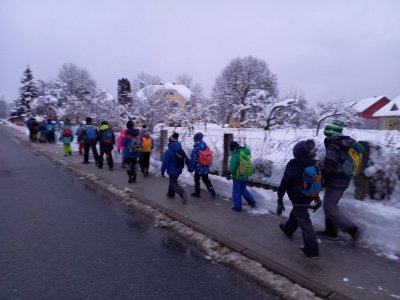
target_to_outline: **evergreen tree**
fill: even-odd
[[[132,100],[131,93],[131,86],[129,81],[127,78],[123,78],[119,80],[118,81],[118,100],[119,104],[123,105],[127,105],[131,104]]]
[[[17,100],[15,106],[17,116],[25,115],[31,112],[31,105],[32,101],[38,97],[38,90],[34,82],[34,78],[31,70],[29,66],[27,66],[26,70],[25,70],[21,79],[21,85],[19,94],[19,98]]]

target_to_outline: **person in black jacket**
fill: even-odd
[[[344,160],[347,151],[355,140],[348,136],[342,134],[344,123],[337,121],[330,124],[326,125],[324,132],[326,137],[324,141],[326,152],[322,172],[325,183],[325,192],[323,202],[323,208],[325,215],[325,229],[322,231],[316,231],[317,235],[329,239],[337,239],[338,229],[349,234],[354,242],[357,242],[360,232],[357,226],[347,217],[343,214],[338,205],[338,203],[350,183],[350,178],[345,175],[340,166]]]
[[[302,193],[300,187],[302,182],[304,169],[309,166],[314,166],[315,162],[314,158],[315,154],[315,144],[313,140],[309,140],[299,142],[294,146],[293,151],[294,159],[291,159],[286,166],[284,174],[277,192],[278,198],[277,214],[281,215],[284,209],[283,198],[286,192],[294,207],[290,213],[289,218],[285,224],[280,223],[279,227],[287,237],[291,237],[299,226],[301,229],[304,243],[304,247],[300,247],[300,251],[308,257],[315,258],[319,258],[319,248],[317,240],[310,217],[308,210],[310,203],[314,200],[317,204],[317,208],[322,204],[318,196],[314,199]]]

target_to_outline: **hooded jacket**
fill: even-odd
[[[198,160],[200,154],[200,150],[204,150],[208,147],[206,143],[201,140],[199,140],[194,143],[190,158],[189,171],[194,171],[199,174],[208,174],[209,172],[209,166],[205,166],[200,164]]]
[[[189,160],[187,156],[183,150],[182,147],[181,143],[177,141],[173,141],[169,143],[168,148],[165,152],[164,155],[161,168],[161,173],[164,173],[166,171],[169,176],[178,176],[182,173],[182,169],[178,168],[176,165],[176,152],[180,152],[179,153],[184,155],[185,159],[186,165],[189,165]]]
[[[336,134],[329,137],[325,138],[324,142],[326,150],[326,153],[322,170],[322,172],[326,185],[337,188],[346,189],[349,185],[350,179],[345,176],[341,169],[341,165],[345,159],[345,155],[347,151],[355,140],[348,136],[345,136],[341,134]]]
[[[238,147],[233,151],[232,155],[228,169],[228,170],[231,174],[233,179],[238,180],[247,181],[248,177],[239,173],[239,164],[241,152],[246,155],[250,160],[251,158],[251,153],[250,149],[243,147]]]

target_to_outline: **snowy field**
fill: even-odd
[[[361,229],[360,246],[373,250],[377,255],[381,255],[394,260],[400,261],[400,202],[399,169],[400,131],[357,130],[344,128],[344,133],[360,141],[367,141],[371,143],[371,161],[374,165],[367,168],[365,172],[367,176],[375,176],[379,170],[385,175],[395,179],[394,191],[391,198],[383,200],[373,200],[368,198],[363,201],[354,200],[354,186],[352,185],[348,188],[340,202],[339,206],[354,222]],[[204,141],[209,144],[215,154],[215,163],[220,164],[218,156],[222,154],[223,133],[233,133],[234,139],[247,146],[252,150],[253,160],[260,158],[264,159],[271,156],[274,161],[272,172],[280,174],[276,178],[280,177],[287,161],[292,157],[292,148],[297,141],[310,138],[314,139],[319,150],[317,155],[323,158],[323,141],[324,137],[321,131],[316,138],[315,130],[290,128],[273,130],[267,136],[262,129],[234,129],[208,125],[205,132],[204,126],[194,127],[194,133],[200,131],[204,133]],[[267,214],[275,214],[276,206],[276,193],[270,190],[252,187],[250,190],[254,195],[257,201],[257,209],[245,209],[248,213],[260,215]],[[220,176],[212,175],[210,177],[217,193],[222,196],[228,201],[231,196],[232,182]],[[192,139],[193,133],[189,133],[187,129],[176,128],[185,150],[189,155],[193,143]],[[324,228],[324,215],[321,208],[316,212],[311,214],[312,221],[316,230]],[[184,185],[189,186],[193,185],[193,175],[185,170],[180,178]],[[160,163],[154,153],[151,163],[151,172],[159,176]],[[284,202],[287,210],[281,216],[287,218],[291,209],[291,203],[285,195]],[[26,134],[28,140],[28,132],[26,128],[7,123],[7,125],[18,129]],[[120,159],[120,155],[115,151],[115,160]],[[175,128],[167,128],[169,136]],[[77,145],[74,140],[73,150],[77,152]],[[343,239],[349,239],[348,235],[342,235]],[[157,139],[157,133],[153,137]]]

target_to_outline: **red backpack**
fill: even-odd
[[[199,150],[198,162],[203,166],[210,166],[212,163],[213,158],[213,154],[209,147],[205,148],[207,149]]]
[[[72,132],[70,128],[65,128],[63,131],[63,136],[68,137],[72,135]]]

